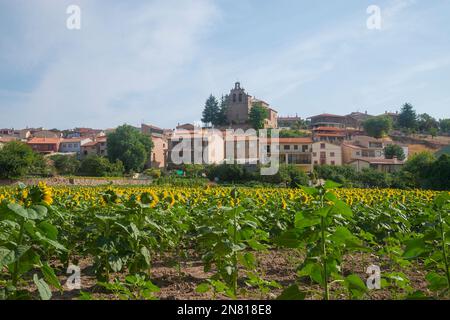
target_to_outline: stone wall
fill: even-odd
[[[146,179],[105,179],[97,178],[99,179],[91,178],[74,178],[56,177],[51,178],[34,178],[19,180],[0,180],[0,185],[13,185],[17,184],[21,182],[27,185],[35,185],[42,181],[51,186],[63,185],[84,186],[111,185],[147,185],[152,183],[152,180]]]

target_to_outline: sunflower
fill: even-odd
[[[47,204],[47,205],[51,205],[53,202],[52,192],[50,188],[43,182],[39,182],[38,187],[41,192],[41,200]]]

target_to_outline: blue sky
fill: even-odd
[[[142,121],[171,129],[179,123],[198,121],[206,98],[211,93],[217,96],[227,93],[237,79],[251,95],[267,101],[282,115],[298,115],[305,117],[324,112],[342,114],[360,110],[374,114],[398,110],[404,102],[411,102],[419,113],[426,112],[437,118],[450,118],[450,0],[349,0],[343,1],[259,0],[179,1],[47,0],[0,0],[0,127],[43,126],[49,128],[71,128],[77,126],[112,127],[125,123],[139,125]],[[67,30],[66,25],[66,7],[72,3],[81,7],[81,30]],[[368,5],[377,5],[381,8],[382,30],[367,30]]]

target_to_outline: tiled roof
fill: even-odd
[[[338,115],[325,113],[323,114],[321,114],[309,117],[308,119],[310,119],[320,117],[332,117],[345,118],[345,116]]]
[[[345,129],[336,127],[330,127],[323,126],[313,129],[315,131],[337,131],[341,132],[346,130]]]
[[[61,139],[57,138],[35,138],[37,137],[33,138],[26,143],[31,144],[57,144],[61,142]]]

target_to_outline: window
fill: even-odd
[[[242,94],[239,94],[239,102],[242,102]]]
[[[308,149],[308,145],[303,145],[302,148],[302,152],[307,152],[309,148]]]
[[[294,145],[294,150],[298,150],[299,145],[298,147],[298,145]]]
[[[356,151],[356,156],[360,156],[361,155],[360,151]]]
[[[314,164],[317,165],[318,163],[317,159],[316,161],[315,159]]]
[[[335,166],[333,165],[335,165],[335,161],[331,161],[331,165]]]
[[[325,143],[321,143],[320,146],[321,149],[325,149],[326,148],[326,144]]]
[[[335,157],[335,152],[330,152],[330,157]]]
[[[284,150],[290,150],[290,145],[285,145],[283,146]]]
[[[236,94],[233,94],[233,102],[236,102]]]
[[[316,157],[317,156],[317,152],[313,152],[313,157]]]

